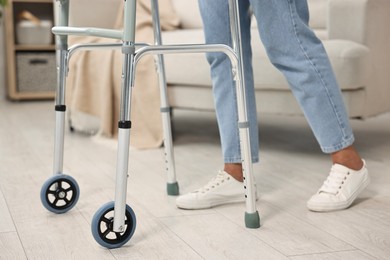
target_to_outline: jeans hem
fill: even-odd
[[[336,152],[341,150],[350,146],[354,143],[355,140],[353,136],[351,138],[347,139],[340,143],[329,147],[321,147],[321,149],[323,152],[328,154]]]
[[[242,163],[241,157],[230,157],[228,158],[224,158],[224,163]],[[259,158],[257,155],[256,157],[252,157],[252,163],[257,163],[259,162]]]

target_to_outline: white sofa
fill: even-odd
[[[390,31],[387,27],[390,23],[390,1],[386,0],[308,0],[311,14],[310,25],[323,42],[341,88],[350,117],[355,118],[367,118],[390,110]],[[209,67],[204,54],[186,54],[172,55],[165,55],[165,60],[170,104],[172,108],[187,109],[210,110],[214,109],[211,86]],[[266,56],[265,51],[259,39],[255,22],[252,29],[253,58],[257,107],[258,113],[265,113],[289,115],[299,115],[301,111],[290,91],[287,83],[279,71],[275,69]],[[203,43],[204,39],[197,0],[172,0],[173,7],[181,20],[181,27],[173,31],[163,32],[163,44],[188,43]],[[88,0],[76,0],[71,2],[71,24],[112,28],[120,1],[106,0],[94,0],[96,9],[91,16],[85,15],[85,8],[90,8]]]

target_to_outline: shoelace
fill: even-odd
[[[212,179],[204,186],[194,191],[194,193],[203,193],[207,192],[212,189],[219,185],[225,181],[228,180],[229,177],[226,177],[226,173],[225,175],[222,171],[219,171],[217,175],[217,176]]]
[[[322,192],[331,194],[336,195],[341,188],[345,181],[347,177],[350,173],[337,170],[332,167],[330,173],[328,177],[324,182],[322,186],[319,191],[320,194]]]

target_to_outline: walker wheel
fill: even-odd
[[[54,213],[59,214],[67,212],[75,206],[78,200],[80,192],[79,187],[76,181],[70,176],[62,174],[58,174],[49,178],[42,186],[40,195],[41,201],[44,207],[48,210]]]
[[[130,240],[134,233],[136,226],[136,218],[134,212],[130,206],[126,205],[125,222],[124,232],[117,232],[113,231],[114,213],[114,202],[108,202],[99,209],[95,214],[92,220],[91,229],[94,239],[102,246],[111,249],[120,247],[125,244]]]

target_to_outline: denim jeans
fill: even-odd
[[[255,102],[250,28],[251,15],[250,6],[258,23],[258,28],[261,39],[271,63],[283,73],[307,120],[323,152],[330,153],[338,151],[353,144],[354,138],[340,90],[325,50],[321,42],[308,26],[309,14],[306,0],[239,0],[239,6],[244,66],[248,116],[252,155],[253,163],[258,161],[258,127]],[[237,123],[238,119],[235,89],[231,74],[231,65],[229,59],[222,53],[208,53],[207,58],[210,65],[214,97],[224,159],[225,163],[241,162],[239,134]],[[203,21],[206,43],[221,43],[231,45],[228,5],[228,0],[198,0]]]

